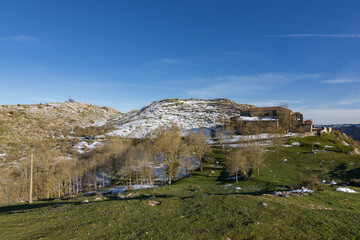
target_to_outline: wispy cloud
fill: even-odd
[[[320,109],[308,109],[300,111],[304,114],[304,115],[307,119],[308,118],[312,119],[315,124],[334,124],[341,123],[339,124],[347,123],[356,124],[360,123],[360,118],[359,120],[360,113],[360,109],[353,109],[331,108],[322,108]]]
[[[261,101],[251,102],[250,103],[254,105],[263,107],[274,106],[278,106],[284,104],[297,104],[301,103],[301,101],[293,100],[285,100],[287,99],[281,100],[276,100],[272,99],[274,100],[265,100]]]
[[[294,81],[308,79],[318,79],[320,76],[320,74],[300,74],[278,73],[267,73],[265,74],[252,75],[236,76],[223,76],[215,78],[208,79],[204,79],[203,82],[208,82],[207,86],[199,89],[195,89],[187,90],[186,94],[190,96],[196,96],[209,98],[214,97],[219,97],[234,94],[243,94],[261,90],[268,90],[277,86],[278,85],[285,84]]]
[[[271,35],[267,35],[264,37],[278,37],[283,38],[281,37],[288,38],[307,37],[313,37],[330,38],[360,38],[360,34],[315,34],[303,33],[301,34],[289,34]]]
[[[338,103],[338,104],[343,105],[359,104],[360,102],[360,95],[358,96],[352,96],[345,98],[341,99]]]
[[[0,37],[0,40],[7,41],[19,41],[30,42],[39,41],[38,39],[30,36],[24,35],[20,35],[18,36],[2,37]]]
[[[333,79],[325,80],[321,81],[321,83],[332,84],[338,84],[351,83],[360,82],[360,80],[357,78],[335,78],[337,79]]]
[[[165,58],[158,60],[158,62],[163,63],[176,63],[180,60],[172,58],[171,58]]]
[[[133,110],[140,109],[145,106],[149,105],[151,102],[152,101],[140,100],[136,100],[118,101],[120,102],[114,101],[102,101],[91,99],[86,98],[82,98],[78,100],[81,102],[84,102],[102,106],[105,106],[114,108],[122,112],[123,113]]]
[[[54,98],[40,97],[30,97],[27,99],[31,102],[38,102],[43,103],[58,102],[63,101],[63,99]]]

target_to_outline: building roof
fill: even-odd
[[[240,120],[248,122],[253,121],[277,121],[277,117],[266,117],[260,118],[256,117],[240,116],[239,118]]]
[[[270,110],[269,111],[273,110],[280,111],[292,111],[290,110],[289,109],[278,106],[273,106],[275,107],[264,107],[250,108],[242,110],[244,111],[266,111]]]

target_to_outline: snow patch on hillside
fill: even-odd
[[[108,135],[115,136],[138,138],[144,138],[152,134],[160,127],[169,127],[173,124],[176,124],[181,130],[184,135],[189,131],[201,128],[214,128],[223,124],[221,118],[228,120],[231,114],[239,114],[241,109],[251,107],[251,105],[238,104],[229,100],[219,99],[210,100],[190,99],[184,99],[182,100],[164,100],[153,103],[147,107],[145,107],[138,111],[133,111],[118,117],[114,122],[117,129]]]
[[[75,147],[80,154],[81,152],[81,154],[87,151],[88,150],[94,149],[95,148],[103,144],[102,142],[98,141],[94,141],[93,143],[89,143],[85,141],[82,141],[75,145]]]

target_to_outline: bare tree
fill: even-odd
[[[286,130],[286,132],[288,132],[295,127],[297,122],[295,118],[293,113],[290,111],[283,111],[285,112],[278,113],[277,117],[279,122],[280,127]]]
[[[200,171],[203,171],[203,164],[202,164],[204,156],[210,151],[210,147],[206,140],[206,136],[204,135],[203,130],[201,130],[197,133],[191,132],[190,133],[187,138],[189,146],[190,152],[192,152],[199,161],[200,163]]]
[[[178,126],[173,125],[170,129],[160,129],[155,140],[154,145],[157,152],[159,156],[160,161],[163,165],[162,170],[167,175],[168,179],[169,186],[172,182],[172,178],[176,176],[178,171],[178,167],[180,166],[180,161],[182,152],[185,146],[182,140]]]
[[[235,174],[236,184],[238,184],[238,174],[240,173],[245,177],[247,177],[250,169],[248,160],[246,155],[246,151],[243,149],[235,149],[230,152],[227,158],[226,165],[226,167],[230,174],[233,175]]]
[[[257,176],[261,175],[260,174],[260,167],[263,163],[265,159],[264,156],[264,148],[259,144],[254,144],[256,145],[252,145],[247,148],[246,149],[246,154],[245,154],[248,159],[249,163],[251,163],[252,166],[257,169]]]
[[[226,152],[225,149],[225,134],[222,128],[218,128],[216,131],[216,138],[218,141],[222,149],[223,154],[224,153]]]

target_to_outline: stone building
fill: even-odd
[[[260,127],[262,132],[273,131],[279,129],[283,129],[287,131],[296,132],[311,132],[313,129],[311,120],[304,121],[303,113],[297,112],[293,112],[286,108],[278,106],[273,107],[251,108],[242,110],[239,116],[231,118],[231,121],[233,125],[237,126],[237,129],[244,129],[249,128]]]

